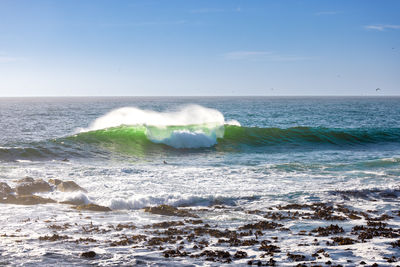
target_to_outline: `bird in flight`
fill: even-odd
[[[380,88],[376,88],[376,91],[380,91],[381,89]]]

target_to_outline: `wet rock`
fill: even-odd
[[[117,231],[120,231],[124,229],[128,229],[132,230],[136,229],[136,226],[132,224],[120,224],[122,223],[118,224],[114,229]]]
[[[197,225],[198,224],[203,224],[204,223],[203,220],[199,220],[189,219],[185,219],[185,222],[188,223]]]
[[[44,198],[39,196],[31,195],[21,195],[13,196],[15,195],[10,195],[5,198],[1,199],[0,198],[0,203],[8,204],[25,205],[35,205],[39,204],[56,203],[56,201],[52,199],[48,198]]]
[[[34,178],[30,177],[24,177],[26,178],[17,179],[19,180],[14,180],[17,184],[26,183],[31,183],[35,181]]]
[[[89,237],[90,238],[81,238],[77,239],[74,241],[72,241],[78,244],[79,243],[90,243],[88,242],[93,243],[99,242],[97,240]]]
[[[185,224],[181,221],[168,221],[166,222],[156,223],[151,225],[147,225],[143,227],[145,228],[168,228],[172,226],[182,226]]]
[[[358,239],[364,241],[367,239],[371,239],[375,237],[397,238],[400,236],[399,230],[395,230],[391,228],[382,227],[382,225],[387,225],[385,224],[378,224],[381,226],[377,227],[373,227],[359,226],[354,226],[351,233],[355,235],[358,234]]]
[[[82,232],[85,234],[93,233],[94,234],[102,234],[110,232],[112,230],[108,229],[102,228],[97,225],[94,225],[91,223],[83,226],[82,227]]]
[[[147,244],[149,245],[147,246],[158,246],[162,245],[166,243],[175,244],[177,240],[173,237],[170,236],[166,237],[154,237],[148,240]]]
[[[332,239],[336,244],[341,245],[350,245],[355,243],[356,241],[350,238],[346,237],[333,237]]]
[[[260,245],[259,250],[265,251],[268,252],[269,255],[273,255],[274,253],[279,252],[281,251],[279,247],[277,246],[268,244],[268,241],[265,240],[261,242],[261,247]]]
[[[205,257],[206,262],[207,261],[220,262],[224,263],[228,263],[232,262],[231,256],[229,252],[227,251],[215,250],[205,250],[199,254],[193,255],[190,257],[194,257],[198,258],[201,257]]]
[[[165,250],[163,253],[165,258],[174,257],[183,257],[188,256],[188,253],[184,251],[182,252],[178,249],[168,249],[170,250]]]
[[[61,181],[61,182],[57,184],[57,190],[63,192],[68,192],[81,191],[86,192],[88,191],[81,187],[73,181]]]
[[[121,239],[121,240],[111,242],[110,245],[111,246],[113,247],[118,246],[125,246],[133,244],[137,244],[143,241],[146,241],[147,239],[147,237],[143,235],[134,235],[132,236],[123,236]]]
[[[393,219],[393,217],[387,214],[384,214],[378,217],[373,218],[369,218],[370,221],[385,221],[391,219]]]
[[[56,234],[51,235],[53,236],[40,236],[39,239],[41,241],[50,241],[52,242],[62,240],[68,239],[69,237],[65,235],[64,236]]]
[[[318,233],[318,236],[328,236],[332,234],[336,234],[345,232],[344,231],[343,228],[336,225],[331,224],[330,226],[324,227],[319,227],[310,231],[313,233]]]
[[[311,206],[304,204],[299,204],[295,203],[293,204],[289,204],[285,206],[278,206],[277,208],[281,210],[291,210],[295,209],[296,210],[307,209]]]
[[[306,260],[306,257],[304,255],[298,254],[287,253],[288,260],[289,259],[293,261],[302,261]]]
[[[247,230],[251,229],[252,230],[271,230],[284,225],[273,222],[263,221],[258,222],[253,224],[247,224],[243,226],[239,227],[239,230]]]
[[[174,236],[183,235],[188,234],[188,232],[180,229],[174,228],[168,228],[167,230],[163,231],[154,231],[153,234],[161,235]]]
[[[248,254],[244,251],[237,251],[234,255],[233,257],[236,259],[240,259],[248,257]]]
[[[334,215],[334,211],[333,207],[327,206],[328,205],[323,205],[318,208],[316,208],[313,216],[312,217],[313,219],[324,220],[333,221],[337,220],[342,221],[346,220],[346,218],[342,216]]]
[[[49,178],[48,183],[56,186],[61,183],[62,183],[62,180],[58,179],[50,179]]]
[[[84,210],[93,211],[106,212],[111,211],[111,209],[107,207],[90,203],[92,204],[82,205],[81,205],[73,207],[75,209],[80,210],[78,211]]]
[[[351,214],[347,214],[347,217],[352,220],[357,220],[361,219],[361,217],[356,215],[357,214],[352,213]]]
[[[48,225],[47,227],[54,230],[65,230],[71,227],[71,225],[72,224],[66,223],[62,225],[51,224],[53,225]]]
[[[162,215],[169,216],[188,217],[198,218],[198,216],[186,210],[179,209],[175,207],[167,205],[158,205],[160,206],[152,207],[147,207],[143,210],[146,212]]]
[[[383,257],[383,259],[384,259],[389,263],[397,262],[398,261],[395,256],[391,256],[393,257]]]
[[[20,195],[31,195],[35,193],[46,192],[52,191],[51,190],[51,186],[46,182],[42,179],[33,180],[35,179],[28,177],[18,181],[18,184],[15,189],[17,194]]]
[[[8,184],[4,182],[0,182],[0,199],[1,199],[9,195],[13,192],[13,188],[12,190],[11,188]]]
[[[86,201],[83,199],[74,199],[72,200],[60,201],[59,203],[61,204],[72,205],[76,206],[85,205]]]
[[[397,247],[400,248],[400,239],[394,242],[390,243],[394,249],[395,248]]]
[[[236,246],[234,247],[241,246],[251,246],[259,243],[259,241],[254,239],[251,239],[241,240],[235,237],[231,237],[230,239],[218,239],[218,244],[229,243],[230,246]]]
[[[276,262],[276,261],[272,259],[274,258],[270,258],[270,260],[268,261],[254,260],[250,260],[246,263],[249,265],[264,266],[275,266]]]
[[[92,258],[96,257],[97,254],[93,251],[87,251],[89,252],[85,252],[81,253],[81,257],[88,258]]]

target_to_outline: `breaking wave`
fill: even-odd
[[[0,160],[14,160],[80,157],[101,157],[109,153],[117,152],[139,156],[145,156],[151,154],[167,153],[178,150],[201,150],[227,152],[273,151],[274,148],[287,150],[299,148],[316,149],[336,148],[351,149],[355,147],[386,144],[400,145],[400,128],[332,128],[310,127],[274,128],[248,127],[242,126],[236,121],[226,121],[222,113],[217,110],[195,105],[190,105],[173,112],[160,112],[130,108],[122,108],[112,111],[96,120],[87,128],[78,129],[76,134],[66,137],[34,143],[16,147],[0,147]]]

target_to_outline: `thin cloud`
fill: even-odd
[[[0,63],[8,63],[15,62],[23,60],[23,58],[17,57],[1,56],[0,57]]]
[[[296,61],[307,60],[311,58],[306,57],[290,55],[283,55],[270,51],[233,51],[235,52],[230,52],[223,55],[226,60],[237,60],[258,61]]]
[[[330,15],[335,15],[341,13],[337,11],[323,11],[315,13],[315,15],[319,16]]]
[[[149,21],[145,22],[129,23],[106,23],[100,24],[100,26],[107,27],[135,27],[154,26],[163,26],[178,25],[182,25],[187,23],[187,21],[185,20],[178,20],[174,21]]]
[[[200,9],[196,9],[189,11],[192,13],[217,13],[223,12],[227,11],[224,9],[208,8],[202,8]]]
[[[190,10],[190,13],[200,14],[213,13],[233,12],[241,12],[241,8],[239,7],[233,9],[229,9],[211,8],[203,8]]]
[[[388,29],[393,29],[395,30],[400,29],[400,25],[396,25],[382,24],[379,24],[375,25],[368,25],[364,27],[368,30],[371,30],[384,31]]]

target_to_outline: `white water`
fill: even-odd
[[[209,124],[224,125],[225,121],[223,114],[219,110],[204,107],[199,105],[192,105],[183,106],[183,107],[176,111],[159,112],[150,110],[144,110],[134,107],[126,107],[113,110],[97,119],[86,129],[81,129],[81,132],[87,131],[91,131],[121,126],[122,125],[132,125],[159,126],[177,126],[194,125]]]
[[[216,109],[212,109],[197,105],[187,105],[176,111],[159,112],[150,110],[144,110],[134,107],[125,107],[114,110],[96,119],[88,128],[78,130],[82,132],[92,131],[125,125],[132,126],[145,126],[148,139],[155,143],[162,143],[177,148],[192,148],[211,147],[217,144],[217,138],[222,138],[224,134],[224,124],[240,125],[238,121],[232,120],[226,122],[222,113]],[[194,126],[195,124],[197,127],[169,130],[167,126]]]

